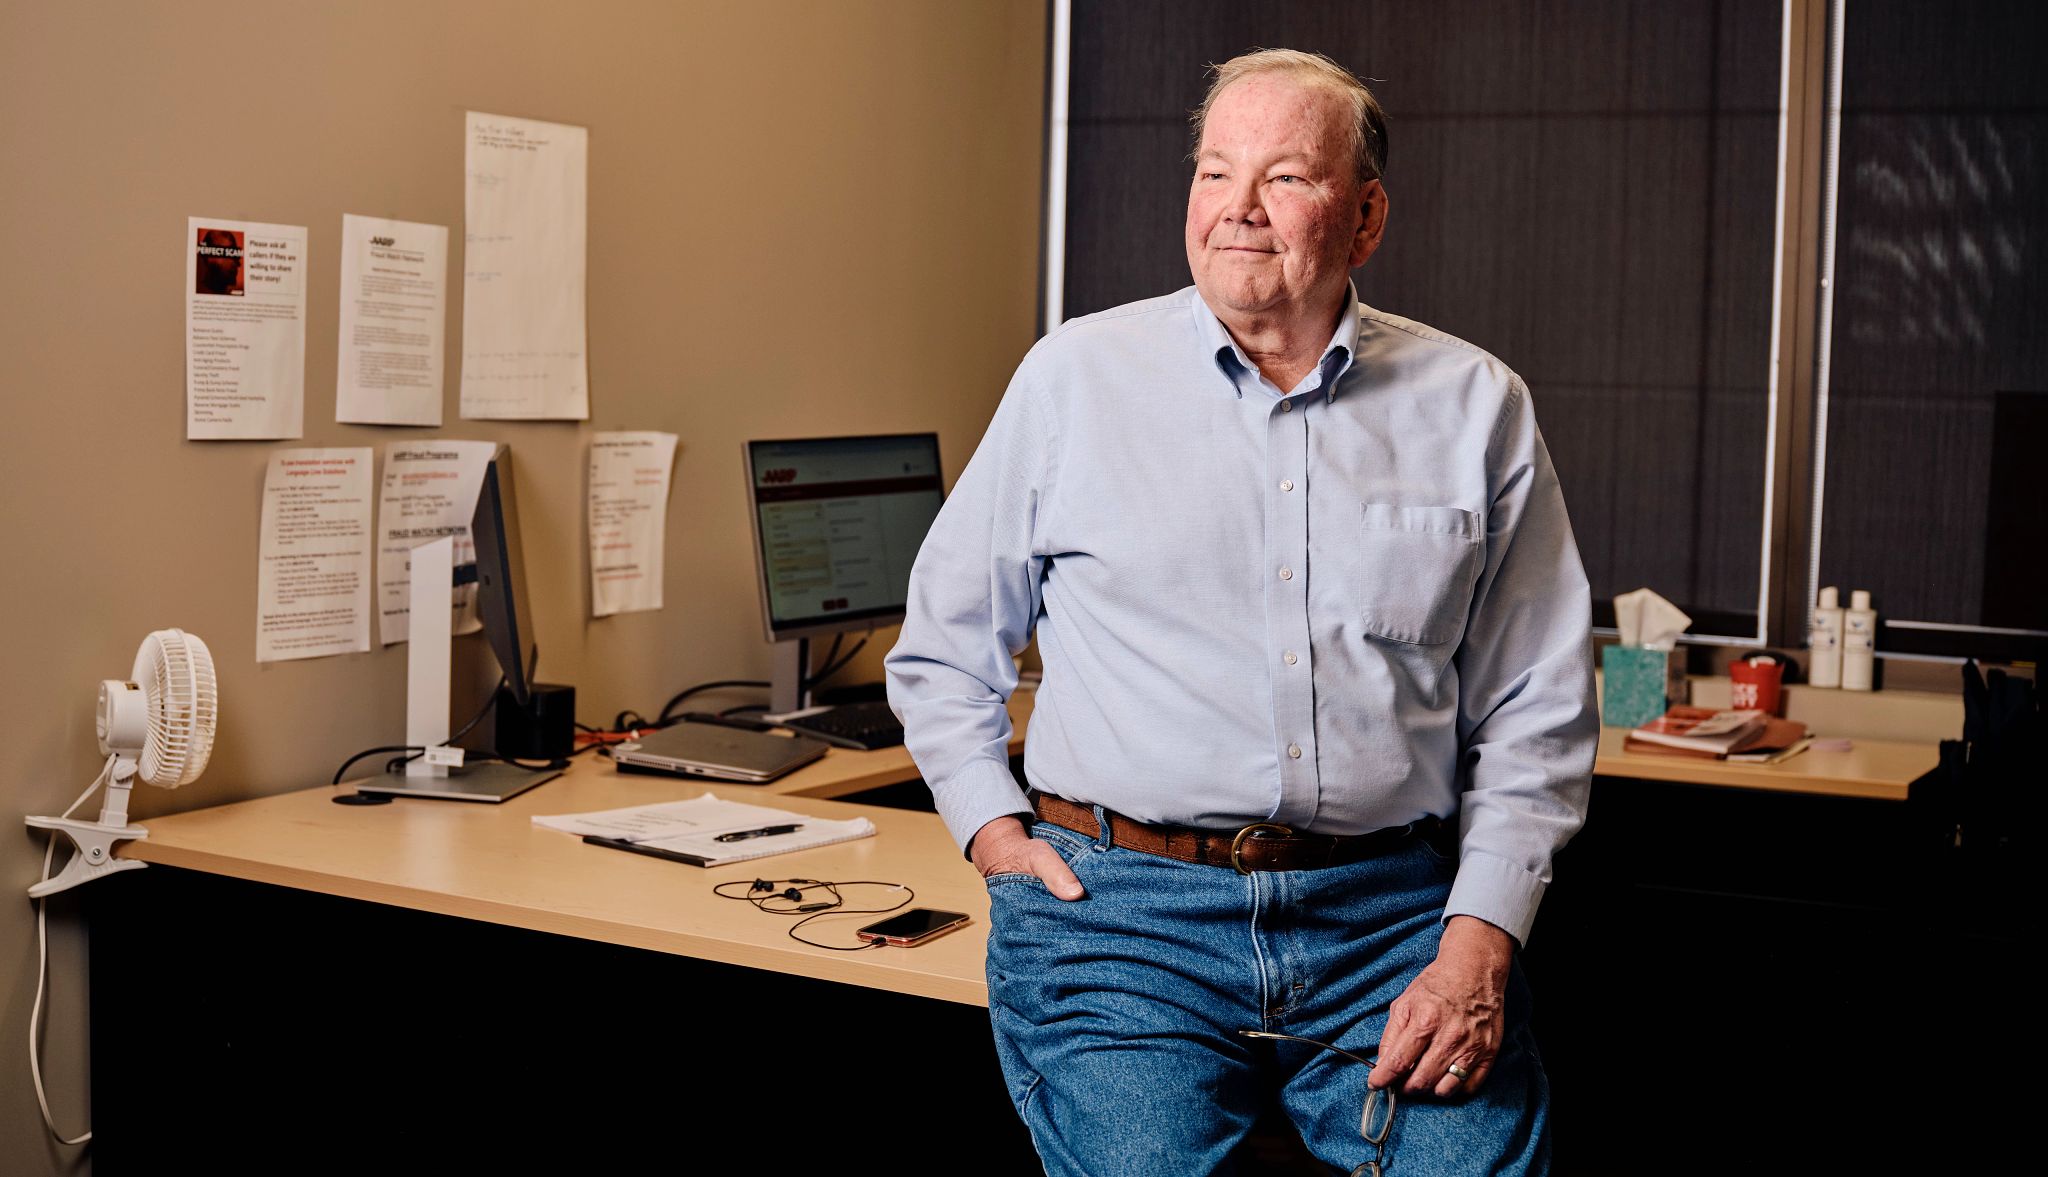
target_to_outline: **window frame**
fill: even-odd
[[[1844,0],[1782,0],[1778,165],[1774,236],[1773,285],[1765,429],[1764,504],[1760,526],[1760,568],[1754,627],[1739,613],[1699,612],[1683,641],[1690,645],[1804,649],[1818,590],[1826,466],[1827,384],[1832,322],[1833,257],[1840,126]],[[1048,0],[1048,59],[1039,335],[1063,321],[1073,0]],[[1969,658],[1997,662],[2034,662],[2048,660],[2048,630],[2030,630],[1880,617],[1877,657],[1959,664]],[[1593,604],[1594,634],[1615,637],[1612,602]]]

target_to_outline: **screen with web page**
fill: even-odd
[[[900,617],[906,605],[910,572],[924,538],[943,501],[943,484],[935,433],[749,442],[748,449],[752,501],[763,592],[770,632],[833,629]]]

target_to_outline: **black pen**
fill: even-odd
[[[708,864],[702,857],[642,844],[623,838],[615,838],[596,835],[584,835],[582,840],[586,843],[655,857],[702,867]]]
[[[750,830],[732,832],[716,835],[715,840],[719,842],[731,842],[758,837],[790,833],[802,828],[801,823],[771,826]]]

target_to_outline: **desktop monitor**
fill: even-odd
[[[574,690],[564,687],[542,687],[531,680],[536,656],[524,578],[522,549],[509,447],[499,445],[486,467],[470,523],[475,561],[454,566],[454,584],[476,583],[478,614],[505,683],[491,705],[496,714],[496,737],[489,745],[499,755],[551,759],[567,754],[573,741]],[[357,785],[358,797],[407,796],[500,803],[559,775],[559,767],[541,771],[506,763],[473,760],[435,775],[415,775],[402,768]]]
[[[944,496],[936,433],[748,441],[745,446],[753,538],[765,633],[777,650],[770,712],[783,713],[808,706],[809,639],[899,621],[905,614],[911,568]]]
[[[523,554],[514,490],[509,447],[500,445],[487,465],[472,516],[470,532],[474,545],[478,612],[487,639],[504,676],[507,691],[520,706],[529,706],[532,699],[531,667],[524,652],[532,648],[534,639],[523,572]]]

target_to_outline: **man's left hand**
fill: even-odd
[[[1435,961],[1425,968],[1391,1006],[1388,1024],[1379,1046],[1378,1061],[1367,1081],[1373,1089],[1400,1084],[1403,1094],[1418,1095],[1429,1091],[1442,1098],[1473,1094],[1483,1086],[1503,1040],[1505,990],[1515,943],[1505,931],[1471,916],[1454,916],[1447,922]],[[1455,1065],[1466,1073],[1463,1078],[1449,1069]]]

